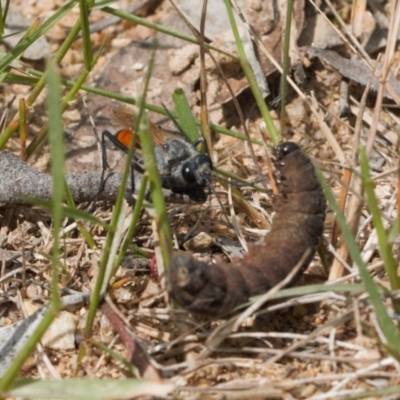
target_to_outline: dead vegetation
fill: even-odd
[[[387,341],[356,264],[349,255],[349,244],[341,234],[331,209],[326,217],[322,260],[316,256],[299,286],[268,294],[266,304],[250,315],[240,314],[222,321],[196,317],[168,305],[163,283],[163,273],[157,232],[151,210],[143,212],[128,254],[111,283],[107,299],[97,313],[90,340],[82,340],[89,308],[84,298],[61,313],[56,331],[41,340],[42,346],[29,356],[18,376],[48,380],[52,378],[119,379],[134,376],[151,379],[138,395],[193,399],[251,398],[314,399],[346,398],[395,399],[400,385],[399,357],[385,348]],[[367,4],[340,2],[297,2],[294,12],[296,27],[293,34],[291,59],[295,71],[287,102],[283,128],[279,119],[279,108],[271,110],[272,119],[284,138],[302,146],[325,176],[356,239],[362,259],[380,292],[394,324],[398,319],[395,289],[387,277],[375,221],[365,202],[364,187],[359,177],[358,146],[366,146],[374,189],[393,251],[396,256],[398,235],[395,229],[397,214],[399,127],[398,109],[389,107],[399,102],[397,32],[400,2],[371,2]],[[248,186],[240,187],[243,199],[223,182],[213,181],[215,191],[203,205],[167,203],[168,218],[177,248],[193,251],[198,259],[209,262],[236,257],[248,243],[258,242],[270,227],[273,215],[269,194]],[[51,276],[52,214],[41,207],[2,203],[0,234],[0,330],[30,316],[49,301]],[[155,31],[150,27],[123,20],[107,21],[110,15],[95,8],[90,15],[92,46],[97,50],[105,39],[105,47],[85,84],[134,99],[141,91],[151,50],[149,43]],[[101,159],[89,117],[93,117],[98,131],[119,128],[111,119],[111,110],[121,101],[83,89],[64,111],[67,173],[101,172]],[[172,93],[177,87],[183,88],[195,117],[200,115],[198,46],[159,32],[157,53],[146,102],[173,110]],[[62,221],[59,261],[62,265],[59,286],[62,295],[86,293],[93,289],[108,229],[94,222],[82,222],[70,216]],[[249,21],[259,40],[255,53],[261,57],[262,76],[268,77],[269,102],[278,94],[282,35],[281,2],[245,2],[250,7]],[[213,132],[213,166],[262,186],[247,142],[219,132]],[[212,60],[206,56],[208,112],[210,123],[243,134],[243,127],[222,78]],[[214,53],[238,100],[251,138],[260,141],[265,127],[239,64],[221,53]],[[168,1],[148,1],[134,11],[147,20],[189,35],[190,31]],[[60,64],[61,77],[75,81],[84,67],[82,39],[76,39]],[[47,44],[54,53],[80,16],[78,6],[66,14],[46,35]],[[28,145],[47,121],[43,93],[28,110]],[[60,9],[63,2],[14,2],[19,13],[32,19]],[[2,97],[3,108],[16,95],[9,117],[16,115],[19,100],[30,95],[32,86],[4,83]],[[112,201],[79,205],[106,224],[112,219]],[[46,142],[33,153],[28,163],[38,171],[49,172],[50,161]],[[210,32],[208,37],[214,46],[237,55],[231,33]],[[254,144],[255,159],[265,176],[269,173],[265,147]],[[34,61],[24,58],[16,73],[26,75],[29,68],[44,70],[43,58]],[[122,392],[90,389],[75,384],[96,397],[121,397],[132,391]],[[121,170],[121,153],[109,146],[109,162]],[[20,155],[20,142],[15,134],[8,141],[5,149]],[[151,111],[150,119],[168,129],[172,122]],[[340,89],[343,76],[349,85],[349,103],[344,103]],[[127,206],[120,237],[126,233],[133,215]],[[99,344],[126,358],[136,368],[132,370]],[[75,398],[64,387],[58,386],[60,397]],[[117,3],[120,10],[136,7],[122,0]],[[94,245],[83,235],[80,223],[91,236]],[[375,70],[380,79],[371,79],[371,70]],[[276,5],[269,15],[266,3]],[[211,26],[219,24],[217,12]],[[270,55],[279,61],[275,67]]]

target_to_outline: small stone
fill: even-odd
[[[144,69],[144,64],[139,62],[138,62],[134,64],[133,65],[133,69],[136,71],[140,71]]]
[[[66,311],[61,311],[58,317],[54,321],[50,327],[46,332],[42,338],[42,343],[45,347],[57,350],[70,350],[75,348],[76,317],[72,314]]]
[[[190,251],[197,251],[209,249],[213,244],[214,240],[211,236],[204,232],[202,232],[198,234],[198,235],[184,243],[183,247],[187,250]]]
[[[38,294],[38,289],[36,285],[30,284],[26,289],[26,294],[28,298],[35,298]]]

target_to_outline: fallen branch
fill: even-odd
[[[30,204],[29,198],[36,198],[46,200],[52,200],[52,179],[51,175],[37,171],[20,158],[9,152],[4,151],[0,153],[0,203],[13,204]],[[104,200],[111,201],[115,200],[121,183],[122,175],[118,173],[106,173],[103,190],[99,191],[101,180],[101,171],[76,174],[66,174],[65,178],[73,198],[76,203],[88,202],[98,200]],[[193,203],[188,196],[174,193],[168,190],[164,190],[166,201],[177,203]],[[139,188],[143,176],[135,171],[134,178],[135,189]],[[132,193],[131,180],[128,179],[126,190],[126,197],[132,199]]]
[[[51,200],[52,196],[52,179],[51,175],[37,171],[15,155],[8,152],[0,152],[0,203],[25,204],[29,203],[28,198],[37,198],[45,200]],[[101,172],[88,172],[90,173],[72,174],[66,174],[65,178],[70,190],[74,201],[78,203],[99,200],[111,200],[115,199],[118,192],[121,180],[121,174],[113,173],[106,174],[103,191],[99,192],[101,181]],[[140,185],[141,178],[135,174],[135,188]],[[127,183],[127,194],[131,193],[131,182]]]

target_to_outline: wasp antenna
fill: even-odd
[[[101,134],[101,140],[93,117],[90,111],[84,98],[82,98],[83,104],[87,112],[92,129],[97,144],[97,148],[100,156],[101,162],[101,176],[99,185],[98,192],[90,208],[89,207],[90,212],[95,209],[98,199],[102,191],[103,191],[106,179],[105,178],[105,173],[109,168],[105,147],[104,138],[104,133]]]
[[[209,174],[209,176],[211,176],[216,179],[220,181],[231,185],[239,189],[243,188],[244,187],[251,187],[258,191],[265,192],[264,188],[258,187],[257,188],[256,184],[265,180],[267,179],[265,177],[261,177],[252,181],[253,182],[248,182],[242,181],[244,182],[238,182],[227,179],[219,175],[215,174]]]

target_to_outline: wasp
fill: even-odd
[[[200,153],[195,149],[198,143],[190,143],[185,139],[183,135],[165,130],[150,121],[150,128],[152,139],[155,144],[155,152],[162,185],[166,189],[168,189],[175,193],[188,195],[191,200],[197,202],[203,202],[207,199],[207,195],[205,191],[206,186],[209,185],[209,178],[212,174],[212,163],[210,157],[204,153]],[[134,110],[125,107],[112,110],[118,122],[122,122],[125,127],[119,130],[114,134],[104,129],[102,137],[106,137],[118,148],[126,153],[135,135],[131,128],[136,123],[136,114]],[[133,163],[134,168],[143,174],[144,169],[139,158],[135,152]],[[140,145],[137,141],[134,147],[140,150]],[[103,149],[106,148],[103,141]],[[106,160],[103,164],[107,165]]]

